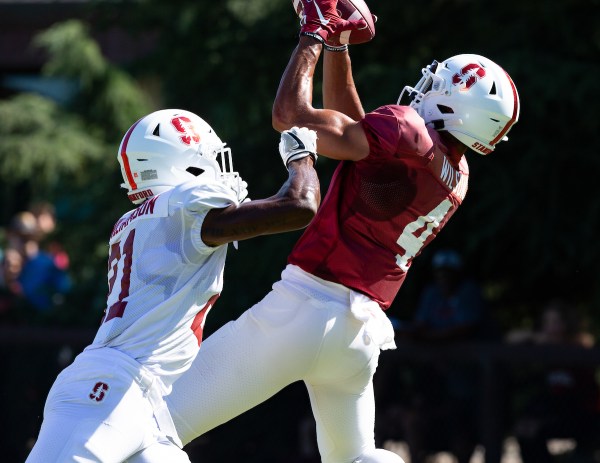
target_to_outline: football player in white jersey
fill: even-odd
[[[137,121],[126,133],[119,148],[118,158],[129,199],[138,206],[118,220],[111,234],[109,244],[107,305],[101,325],[94,340],[57,378],[48,395],[40,435],[26,462],[91,462],[116,463],[127,461],[143,450],[145,460],[160,463],[188,462],[163,399],[179,376],[186,371],[199,350],[205,318],[221,291],[228,242],[305,227],[315,214],[320,202],[319,182],[314,168],[316,133],[307,129],[294,128],[282,134],[279,151],[290,176],[278,192],[268,199],[246,201],[246,185],[232,167],[231,152],[203,119],[188,111],[168,109],[154,112]]]

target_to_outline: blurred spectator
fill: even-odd
[[[578,461],[595,461],[591,457],[598,430],[598,406],[600,397],[598,385],[595,378],[595,369],[570,365],[558,365],[552,364],[538,371],[529,369],[525,381],[517,385],[519,389],[526,391],[526,399],[518,412],[514,427],[514,433],[519,443],[523,463],[547,463],[558,461],[549,453],[548,440],[556,438],[572,438],[577,442],[576,452]],[[546,305],[541,315],[538,331],[514,331],[507,336],[508,342],[529,343],[543,345],[592,347],[594,338],[583,330],[576,310],[562,300],[553,300]]]
[[[398,335],[408,337],[415,340],[446,343],[452,341],[463,341],[486,337],[485,329],[489,328],[484,301],[479,284],[464,275],[462,257],[455,250],[440,250],[433,255],[432,262],[432,271],[433,281],[424,288],[415,317],[414,323],[398,330]]]
[[[51,203],[45,202],[36,202],[31,205],[30,211],[36,219],[37,225],[40,235],[46,236],[54,232],[56,226],[55,207]]]
[[[386,421],[385,414],[393,414],[403,430],[403,438],[409,446],[411,463],[423,463],[428,455],[444,450],[454,454],[459,463],[468,463],[478,441],[478,406],[477,399],[479,375],[476,365],[465,363],[448,364],[442,363],[416,365],[410,379],[412,383],[410,390],[403,393],[409,397],[409,402],[396,407],[382,407],[382,426],[391,426]],[[490,340],[489,322],[480,286],[465,275],[461,256],[455,250],[440,250],[434,254],[432,261],[432,281],[423,289],[413,323],[399,324],[396,334],[397,341],[405,340],[442,346],[452,343],[466,342],[483,339]],[[406,365],[394,367],[406,369]],[[380,376],[389,374],[389,367],[386,372]]]
[[[69,257],[61,243],[54,239],[52,239],[52,235],[56,228],[56,218],[55,207],[51,203],[45,202],[36,202],[31,206],[30,210],[36,219],[40,242],[44,243],[44,250],[48,252],[53,257],[54,263],[60,270],[66,270],[69,266]]]
[[[7,233],[7,249],[13,249],[20,253],[25,261],[31,256],[35,256],[39,250],[39,243],[41,236],[37,225],[37,221],[34,215],[30,211],[25,211],[17,214],[13,217],[9,225]]]
[[[0,289],[0,322],[4,323],[10,321],[14,314],[13,312],[22,293],[21,286],[18,279],[23,267],[24,260],[22,254],[15,249],[8,248],[1,254]]]
[[[53,207],[47,203],[32,205],[31,210],[18,213],[11,220],[6,231],[4,248],[0,253],[1,266],[0,275],[0,324],[44,324],[55,321],[56,310],[65,294],[69,291],[71,283],[66,270],[68,259],[60,258],[60,253],[48,253],[46,238],[51,237],[56,225]],[[4,415],[17,418],[0,426],[4,438],[1,442],[3,461],[24,461],[31,448],[31,442],[39,431],[39,414],[43,408],[46,395],[53,379],[64,366],[61,362],[69,355],[69,346],[46,346],[41,350],[37,344],[25,345],[5,345],[0,352],[0,360],[6,371],[10,371],[11,375],[5,375],[0,386],[0,401]]]
[[[584,347],[593,347],[595,343],[595,339],[590,333],[586,331],[582,325],[581,319],[576,310],[561,299],[554,299],[547,303],[539,319],[537,329],[515,329],[509,332],[506,337],[506,341],[510,343],[517,343],[528,342],[534,344],[563,344],[574,345]]]
[[[71,282],[65,267],[59,267],[56,263],[56,257],[41,248],[41,240],[51,231],[46,217],[40,221],[31,211],[25,211],[19,213],[12,219],[7,232],[7,244],[3,254],[1,283],[2,289],[2,303],[5,312],[15,310],[23,311],[25,306],[31,309],[28,315],[33,319],[46,317],[55,307],[61,303],[65,295],[71,289]],[[28,318],[25,313],[14,314],[7,318],[18,319]]]

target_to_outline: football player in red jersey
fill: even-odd
[[[225,325],[207,339],[192,366],[175,385],[167,400],[180,438],[185,443],[257,405],[291,383],[302,379],[307,387],[316,424],[319,451],[323,463],[395,463],[403,461],[395,453],[375,448],[374,431],[375,407],[372,381],[381,349],[395,348],[393,329],[384,311],[391,305],[415,257],[433,240],[462,202],[466,194],[469,172],[464,154],[469,148],[483,155],[491,152],[519,117],[519,101],[516,89],[508,74],[488,58],[470,54],[459,55],[423,68],[421,80],[413,87],[405,87],[403,91],[410,101],[408,105],[390,104],[365,114],[354,85],[347,47],[328,47],[336,28],[320,28],[318,37],[305,27],[283,75],[273,108],[273,125],[279,132],[297,124],[318,131],[318,153],[340,161],[319,211],[294,248],[280,279],[270,293],[236,320]],[[312,107],[313,74],[324,47],[324,110]],[[331,0],[312,0],[323,10],[331,11]],[[313,25],[321,19],[315,17],[303,22]]]

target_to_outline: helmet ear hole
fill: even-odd
[[[189,173],[197,177],[198,176],[202,174],[205,170],[197,167],[189,167],[185,170]]]
[[[453,114],[454,112],[454,110],[453,109],[449,107],[444,105],[438,104],[437,106],[441,114]]]

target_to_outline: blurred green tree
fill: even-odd
[[[0,102],[0,117],[4,122],[0,127],[0,177],[5,188],[25,184],[32,201],[46,200],[56,203],[60,224],[55,237],[63,243],[70,257],[75,290],[57,315],[57,322],[68,324],[96,324],[104,308],[106,287],[105,264],[107,252],[107,238],[114,223],[130,206],[124,194],[119,195],[120,174],[115,155],[122,135],[133,122],[150,110],[149,98],[139,89],[134,79],[107,61],[84,24],[73,19],[53,26],[36,37],[35,45],[45,50],[48,58],[43,70],[43,75],[68,79],[77,89],[69,104],[63,105],[43,96],[24,93]]]

